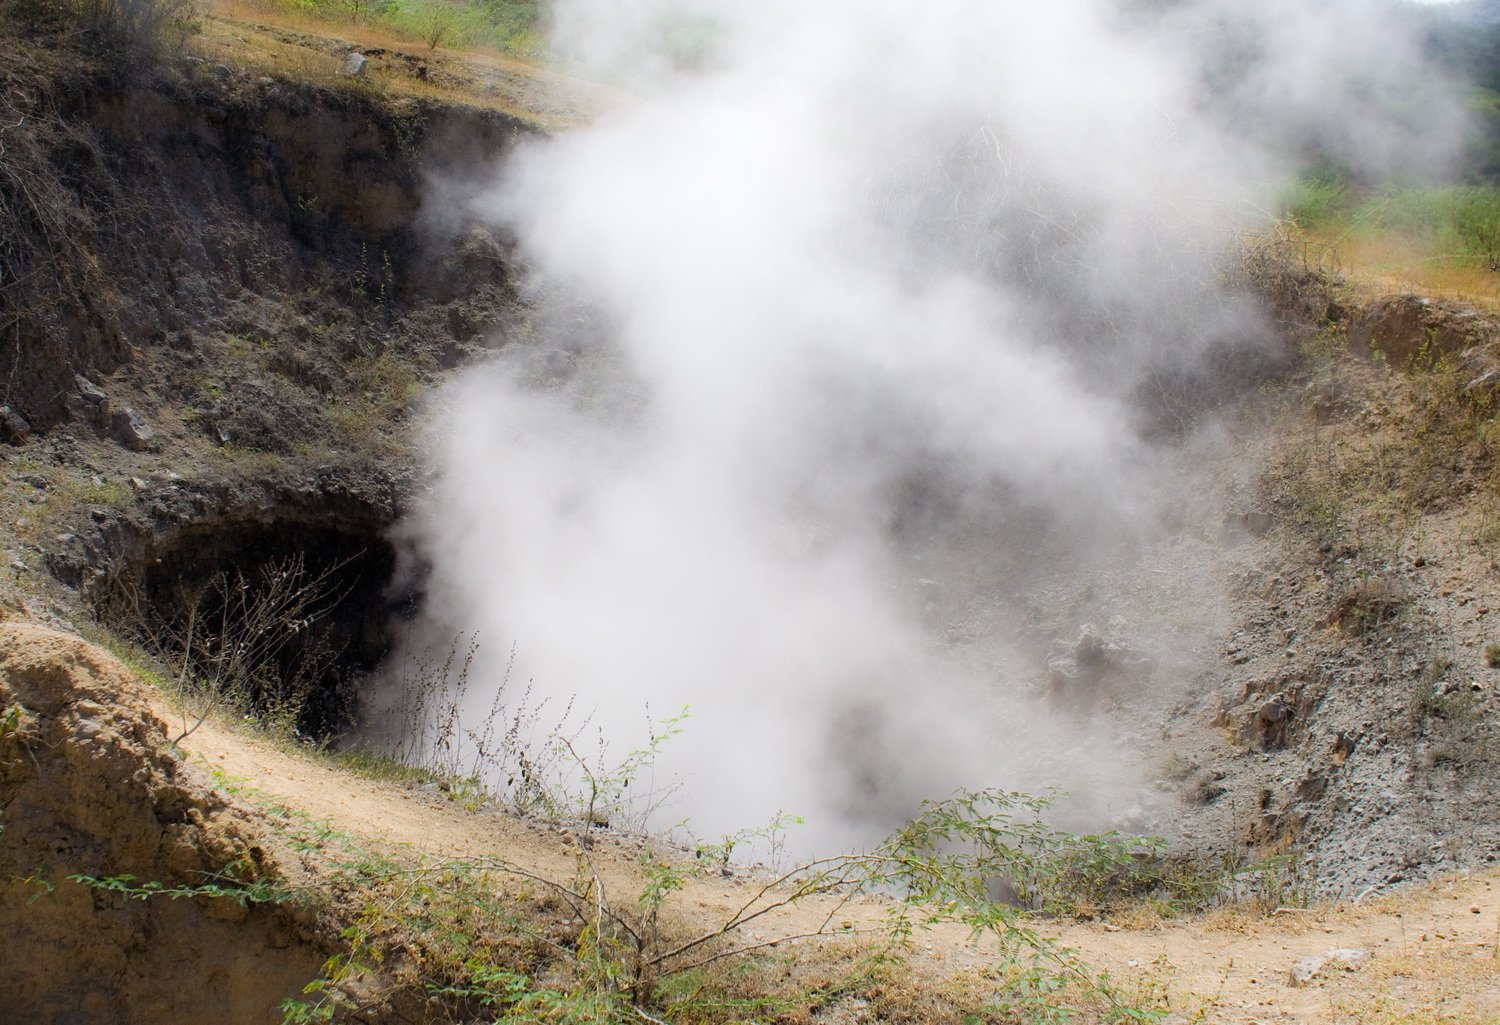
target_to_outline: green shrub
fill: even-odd
[[[1475,187],[1455,191],[1452,214],[1454,228],[1469,252],[1484,259],[1490,270],[1500,270],[1500,189]]]
[[[1491,270],[1500,270],[1500,188],[1489,186],[1385,186],[1366,190],[1333,178],[1305,177],[1297,179],[1282,195],[1281,213],[1301,228],[1326,235],[1390,235],[1448,250],[1447,255],[1469,256],[1484,261]]]
[[[1338,181],[1319,177],[1304,177],[1296,180],[1284,196],[1282,202],[1284,214],[1299,226],[1310,230],[1322,230],[1347,222],[1353,198],[1348,186]]]

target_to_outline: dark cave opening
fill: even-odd
[[[323,740],[338,736],[354,721],[362,684],[394,646],[396,622],[414,615],[419,597],[394,586],[398,554],[380,525],[363,524],[352,518],[331,521],[261,520],[196,525],[157,545],[133,578],[118,586],[110,598],[111,618],[143,639],[149,648],[179,669],[185,665],[196,683],[223,691],[249,712],[295,728],[298,734]]]

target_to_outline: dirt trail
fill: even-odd
[[[1111,976],[1133,998],[1166,991],[1176,1021],[1500,1022],[1499,897],[1494,869],[1480,873],[1456,875],[1420,890],[1366,902],[1286,911],[1258,921],[1230,911],[1200,919],[1163,923],[1041,923],[1041,929]],[[254,788],[240,796],[297,809],[344,832],[443,858],[499,859],[546,878],[566,881],[578,868],[573,838],[561,830],[491,810],[467,811],[435,789],[409,788],[363,778],[320,760],[209,720],[181,744],[187,761],[181,786],[208,794],[208,784]],[[173,736],[181,719],[161,694],[137,682],[108,654],[63,634],[28,626],[7,628],[3,655],[23,684],[53,662],[95,690],[106,684],[125,696],[109,699],[124,711],[145,699]],[[960,929],[942,928],[917,935],[912,960],[918,987],[960,985],[983,994],[991,951],[970,945]],[[822,897],[757,921],[741,930],[740,941],[768,941],[815,930],[831,916],[836,928],[849,921],[857,932],[876,933],[887,907],[872,897],[844,904]],[[706,932],[725,921],[760,889],[742,870],[731,878],[695,879],[675,902],[687,928]],[[594,838],[590,858],[618,901],[638,883],[639,839],[603,834]],[[1328,968],[1308,986],[1293,986],[1288,972],[1298,960],[1341,947],[1368,951],[1374,956],[1355,971]],[[845,935],[798,941],[807,958],[850,942]],[[93,743],[87,722],[69,734]],[[230,779],[210,779],[214,769]]]
[[[1500,1021],[1500,965],[1495,948],[1500,898],[1492,889],[1498,873],[1490,871],[1452,879],[1405,895],[1309,910],[1288,910],[1260,922],[1230,915],[1144,927],[1097,922],[1042,929],[1130,988],[1168,987],[1181,1020],[1239,1022],[1262,1021]],[[566,838],[542,825],[491,811],[467,812],[438,792],[370,781],[209,722],[182,743],[193,763],[210,766],[341,830],[448,858],[498,857],[550,878],[565,879],[575,870],[574,853]],[[917,936],[915,961],[920,974],[936,983],[938,976],[985,966],[994,960],[986,948],[970,946],[961,930],[946,928]],[[683,896],[688,916],[704,929],[719,923],[753,891],[754,884],[740,878],[693,882]],[[1338,948],[1368,949],[1373,959],[1354,972],[1329,968],[1308,986],[1292,986],[1288,971],[1300,959]],[[816,899],[744,930],[747,939],[811,931],[833,910],[832,900]],[[597,867],[613,886],[629,886],[640,843],[611,835],[598,840],[593,853]],[[885,912],[884,904],[867,898],[837,911],[837,919],[874,929]],[[180,720],[159,697],[156,713],[170,722]]]

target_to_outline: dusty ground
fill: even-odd
[[[1416,1021],[1493,1022],[1500,1013],[1500,960],[1496,959],[1500,898],[1492,889],[1500,872],[1461,873],[1390,898],[1288,910],[1257,921],[1231,909],[1203,918],[1172,921],[1044,925],[1042,929],[1130,987],[1167,986],[1172,1009],[1186,1021]],[[414,789],[365,779],[211,721],[181,744],[194,764],[217,769],[259,792],[261,799],[276,798],[344,830],[445,857],[505,859],[561,880],[574,870],[573,848],[552,828],[489,810],[466,812],[434,788]],[[917,937],[914,959],[920,977],[937,986],[945,976],[994,963],[985,946],[971,946],[960,929],[940,928]],[[742,902],[756,881],[742,870],[734,880],[694,881],[685,892],[683,906],[698,926],[715,925]],[[1336,948],[1367,948],[1375,958],[1358,971],[1327,971],[1310,986],[1292,986],[1288,972],[1298,960]],[[594,853],[606,875],[623,884],[634,878],[639,839],[608,835]],[[826,917],[830,901],[820,897],[753,929],[752,939],[805,932]],[[886,907],[866,898],[840,912],[840,918],[877,927]],[[155,696],[155,713],[171,722],[176,715],[164,697]],[[812,946],[835,945],[834,939],[810,942]]]
[[[370,25],[352,24],[337,26],[312,18],[301,19],[285,9],[260,10],[254,3],[221,2],[211,7],[191,45],[203,58],[270,74],[289,74],[300,80],[340,80],[345,56],[353,51],[368,56],[362,83],[374,90],[400,96],[417,97],[472,104],[511,113],[552,131],[586,123],[600,112],[631,101],[630,97],[614,89],[494,53],[433,48]]]

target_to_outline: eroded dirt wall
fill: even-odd
[[[196,887],[231,874],[248,881],[282,872],[251,810],[230,801],[168,747],[166,726],[151,713],[143,686],[118,662],[78,638],[17,622],[0,622],[0,916],[0,1003],[5,1021],[66,1022],[75,1025],[198,1025],[209,1021],[233,1025],[280,1022],[280,1001],[300,993],[328,954],[313,932],[314,915],[291,904],[272,909],[219,896],[136,899],[73,881],[77,875]]]
[[[364,334],[423,335],[427,344],[465,341],[493,322],[512,298],[507,241],[473,237],[461,220],[430,215],[423,202],[431,183],[485,179],[528,125],[500,112],[407,99],[394,101],[369,88],[333,89],[254,76],[185,57],[127,70],[8,36],[0,40],[0,91],[6,130],[0,166],[0,398],[39,431],[68,419],[74,374],[105,379],[155,346],[192,351],[198,335],[220,331],[251,337],[268,317],[254,312],[256,298],[296,307],[301,322],[280,324],[304,350],[323,349],[349,333],[328,326],[357,320]],[[406,325],[419,307],[442,309]]]

